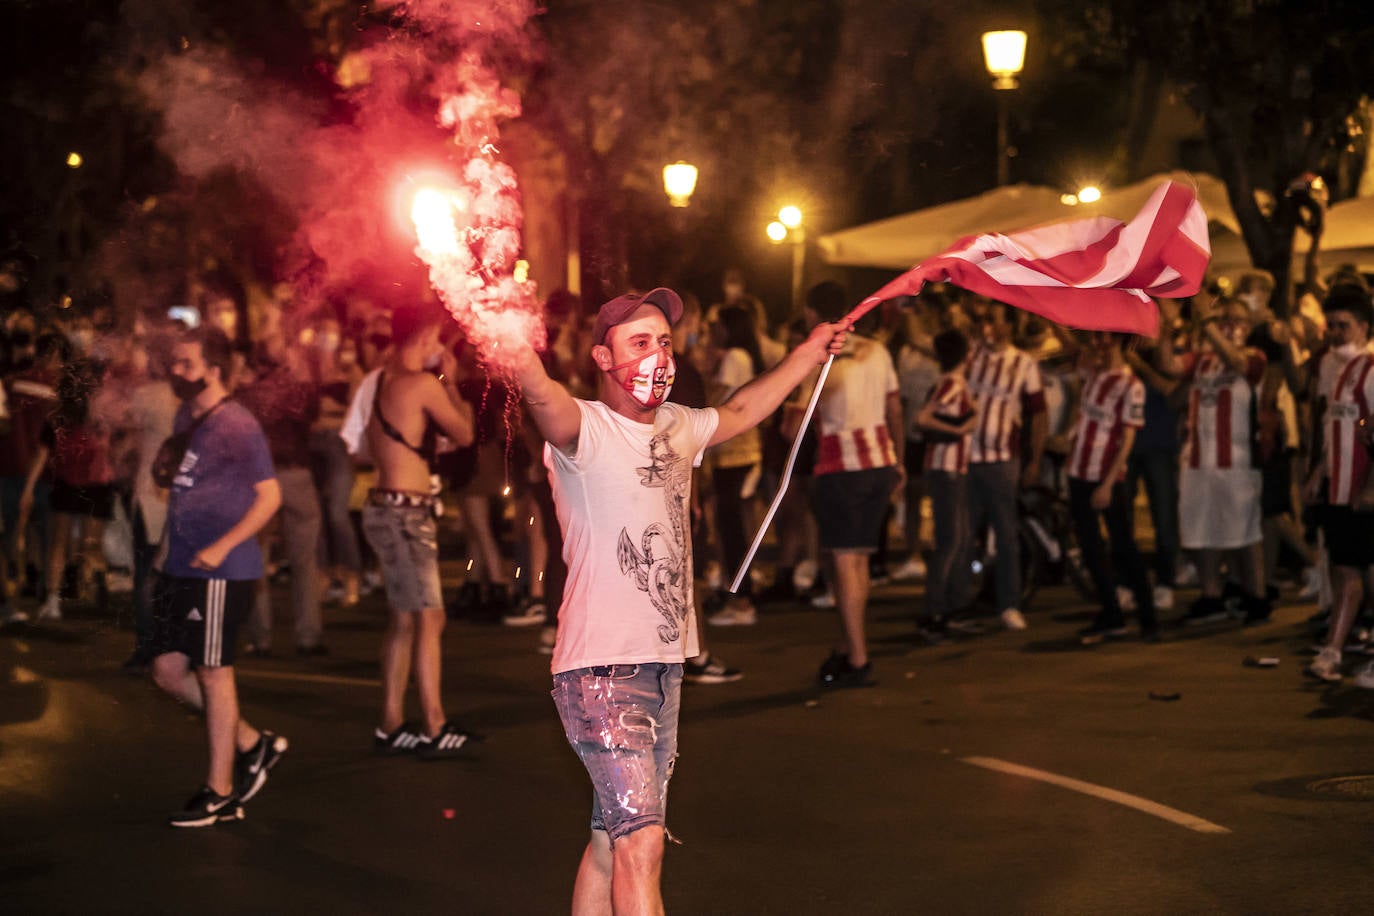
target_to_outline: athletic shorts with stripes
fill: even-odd
[[[178,652],[189,657],[192,667],[218,667],[234,665],[239,630],[252,613],[256,581],[192,578],[158,575],[154,586],[152,606],[153,625],[150,643],[154,655]]]

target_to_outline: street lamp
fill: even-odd
[[[792,306],[794,313],[800,310],[805,261],[806,238],[802,211],[794,205],[788,205],[780,208],[777,220],[768,224],[765,231],[771,242],[779,244],[790,240],[793,246],[792,271]]]
[[[696,186],[698,175],[698,167],[683,161],[679,161],[668,165],[663,168],[663,181],[664,189],[673,207],[687,207]]]
[[[1024,31],[1017,30],[988,31],[982,35],[982,42],[986,69],[993,79],[993,88],[998,91],[998,174],[997,183],[1000,187],[1009,183],[1009,170],[1010,148],[1008,136],[1008,92],[1019,87],[1017,78],[1023,69],[1027,37]]]

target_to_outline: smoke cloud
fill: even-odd
[[[537,8],[528,0],[410,0],[391,9],[392,28],[367,33],[339,64],[335,76],[341,107],[253,72],[223,48],[197,46],[156,59],[136,77],[137,90],[162,116],[161,146],[187,178],[202,179],[227,168],[246,176],[276,198],[297,220],[292,250],[281,253],[285,278],[310,276],[318,291],[378,290],[393,285],[387,273],[407,274],[415,269],[415,253],[426,262],[433,287],[484,356],[492,357],[500,340],[513,332],[543,345],[533,288],[511,277],[519,252],[523,214],[515,172],[500,156],[500,125],[520,114],[520,100],[503,71],[518,73],[531,59],[529,23]],[[439,185],[453,198],[457,249],[439,254],[418,249],[409,211],[415,191]]]

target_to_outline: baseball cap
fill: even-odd
[[[599,308],[593,329],[592,344],[604,344],[609,329],[625,321],[643,304],[652,304],[662,311],[671,326],[681,318],[683,310],[681,298],[672,290],[660,287],[643,294],[631,293],[620,296],[605,303]]]

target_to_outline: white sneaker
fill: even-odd
[[[1338,682],[1342,679],[1341,668],[1341,651],[1324,646],[1319,652],[1314,660],[1304,669],[1306,674],[1319,680],[1330,683]]]
[[[1321,574],[1319,569],[1314,566],[1305,569],[1303,575],[1303,584],[1298,594],[1299,599],[1312,600],[1318,597],[1321,587]]]
[[[1355,686],[1360,688],[1374,690],[1374,662],[1370,662],[1363,667],[1354,677],[1352,682]]]
[[[1193,564],[1187,563],[1181,565],[1178,569],[1175,578],[1175,587],[1185,587],[1197,584],[1198,578],[1197,567]]]
[[[927,574],[926,565],[920,557],[912,557],[898,567],[890,574],[890,578],[895,581],[904,581],[916,579],[924,579]]]
[[[1175,605],[1174,596],[1174,589],[1168,586],[1159,585],[1153,589],[1153,602],[1156,610],[1169,611],[1173,609]]]
[[[715,626],[751,626],[757,624],[757,610],[748,600],[730,599],[722,610],[712,615],[707,618],[708,624]]]
[[[712,591],[719,591],[723,586],[723,575],[721,566],[718,562],[713,560],[708,562],[705,569],[704,577],[707,588]]]
[[[810,589],[815,583],[818,571],[817,562],[807,559],[797,564],[793,571],[793,587],[798,592],[804,592]]]
[[[833,592],[828,591],[812,598],[810,603],[813,608],[822,609],[828,609],[836,607],[836,601]]]
[[[1132,612],[1136,610],[1137,606],[1134,594],[1131,590],[1123,586],[1116,587],[1116,595],[1120,609],[1124,612]]]
[[[11,624],[15,624],[28,622],[29,616],[26,612],[7,602],[3,605],[0,605],[0,625]]]
[[[1022,613],[1017,608],[1009,608],[1002,611],[1000,616],[1004,627],[1009,630],[1019,631],[1027,629],[1027,623]]]
[[[63,617],[60,606],[60,598],[54,595],[47,598],[37,613],[36,620],[40,622],[56,622],[61,621]]]

